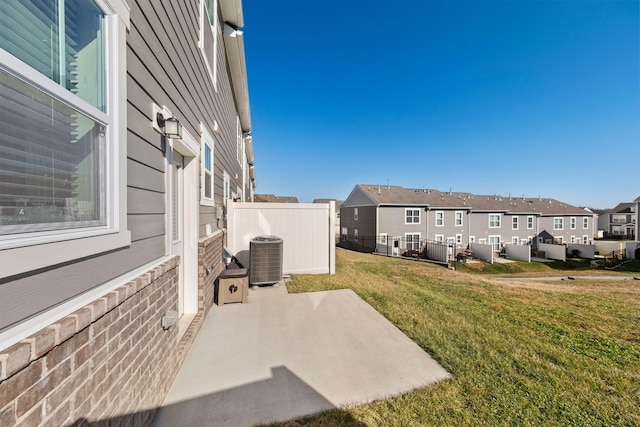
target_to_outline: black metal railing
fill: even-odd
[[[393,257],[406,257],[429,260],[441,263],[447,263],[452,260],[455,254],[455,249],[446,242],[433,241],[424,239],[415,240],[409,237],[366,236],[342,235],[338,246],[348,249],[362,252],[373,253]]]

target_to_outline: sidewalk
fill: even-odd
[[[230,304],[214,307],[205,321],[154,422],[154,427],[195,426],[251,426],[255,424],[289,420],[352,404],[358,404],[399,394],[443,380],[450,376],[439,364],[351,290],[345,290],[300,294],[287,294],[285,285],[276,288],[266,287],[249,291],[249,304]]]

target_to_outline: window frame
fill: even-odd
[[[354,209],[354,218],[353,216],[354,221],[357,221],[358,219],[358,214],[359,216],[358,209],[356,206]]]
[[[517,216],[512,216],[512,230],[518,230],[519,228],[519,217]]]
[[[404,234],[405,249],[410,250],[420,250],[420,247],[421,233],[417,232],[408,232]],[[409,237],[410,235],[411,237],[411,242],[409,242]],[[414,241],[414,239],[417,235],[417,241]],[[412,247],[410,249],[409,244],[410,243]],[[414,248],[413,246],[417,246]]]
[[[201,150],[200,173],[200,205],[205,206],[215,206],[215,189],[214,185],[215,181],[215,140],[204,124],[201,122],[201,135],[200,140]],[[210,181],[211,195],[209,198],[205,193],[205,187],[207,178],[206,163],[206,150],[207,146],[210,147],[211,153],[211,166]]]
[[[444,211],[440,210],[436,211],[435,212],[435,226],[438,227],[444,227]],[[440,224],[437,223],[440,222]]]
[[[379,235],[379,239],[378,243],[383,245],[387,245],[388,243],[388,233],[380,233]]]
[[[200,0],[200,27],[198,45],[200,51],[212,82],[215,93],[218,91],[217,78],[217,66],[218,34],[220,26],[218,15],[218,0],[213,0],[214,14],[215,17],[213,25],[211,24],[207,13],[206,0]],[[209,64],[205,50],[206,48],[204,40],[205,38],[205,32],[208,27],[212,33],[213,43],[213,53],[212,60],[213,64]]]
[[[458,227],[463,226],[464,221],[463,220],[464,214],[463,216],[463,211],[455,211],[455,216],[454,225]]]
[[[564,217],[554,217],[553,220],[553,230],[564,230]]]
[[[589,217],[585,217],[587,216],[583,217],[583,229],[588,229],[589,227]]]
[[[420,209],[416,208],[405,208],[405,225],[412,224],[421,224],[421,216]],[[415,214],[417,211],[417,222],[416,220],[416,216]],[[409,212],[413,213],[411,214],[413,215],[409,216]],[[413,219],[410,222],[409,219]]]
[[[501,228],[501,214],[488,214],[488,228]],[[497,221],[494,219],[492,222],[492,217],[496,218],[497,216]],[[497,223],[497,225],[495,225],[496,221]],[[495,224],[493,226],[492,223],[494,223]]]
[[[127,164],[126,156],[127,132],[126,35],[130,25],[129,9],[124,0],[113,0],[107,3],[103,0],[93,0],[97,7],[104,13],[105,71],[105,96],[106,110],[102,111],[12,55],[0,47],[0,68],[54,99],[63,103],[105,126],[104,160],[105,172],[100,181],[105,189],[105,225],[82,228],[72,228],[44,231],[38,231],[0,236],[0,277],[8,277],[125,247],[131,245],[131,233],[127,229]]]
[[[529,230],[533,230],[534,228],[534,216],[527,216],[527,229]]]
[[[570,217],[570,229],[573,230],[577,229],[577,218],[575,217]]]

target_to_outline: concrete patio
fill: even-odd
[[[205,321],[154,422],[155,427],[196,426],[246,426],[294,419],[347,405],[358,404],[403,393],[447,378],[451,375],[418,346],[351,290],[344,290],[288,295],[285,285],[249,290],[249,304],[228,304],[221,307],[215,305]]]

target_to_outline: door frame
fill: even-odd
[[[199,165],[200,147],[197,141],[187,130],[183,128],[183,135],[181,140],[171,139],[167,145],[167,171],[173,166],[173,150],[184,157],[182,176],[183,205],[182,226],[183,231],[182,242],[183,247],[181,263],[183,272],[183,281],[180,285],[183,289],[183,298],[181,302],[182,307],[179,311],[185,314],[195,314],[198,310],[198,266],[199,192],[200,184]],[[172,198],[171,189],[171,174],[167,174],[166,221],[166,253],[171,255],[171,202]]]

